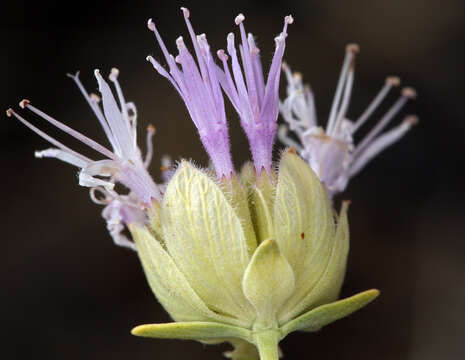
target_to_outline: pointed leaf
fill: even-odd
[[[347,316],[363,307],[375,299],[379,295],[379,291],[375,289],[362,292],[351,297],[318,307],[302,315],[296,319],[291,321],[282,327],[281,330],[284,336],[292,332],[301,330],[310,331],[315,331],[328,324],[342,318]]]
[[[202,340],[221,338],[232,338],[251,339],[251,331],[246,329],[219,323],[207,322],[174,322],[176,323],[154,324],[148,324],[135,327],[131,332],[134,335],[144,337],[167,339]]]
[[[254,326],[257,328],[265,328],[276,324],[276,313],[285,301],[292,295],[294,288],[294,274],[292,268],[280,252],[276,243],[274,240],[269,239],[261,243],[254,254],[250,263],[245,273],[243,283],[243,291],[247,298],[254,306],[257,312],[257,318]]]
[[[208,307],[221,314],[230,314],[238,319],[245,326],[249,325],[254,313],[253,308],[244,296],[241,290],[242,277],[250,259],[248,247],[241,222],[233,208],[216,182],[201,171],[193,167],[190,163],[183,161],[167,187],[162,205],[162,221],[163,235],[167,248],[177,265],[184,274],[193,288]]]
[[[178,321],[190,321],[195,320],[197,321],[214,320],[233,323],[236,321],[225,316],[221,316],[211,311],[195,292],[189,284],[185,277],[180,271],[168,253],[164,250],[162,246],[145,227],[131,225],[130,229],[137,247],[138,254],[142,263],[147,279],[152,290],[159,301],[171,316]]]

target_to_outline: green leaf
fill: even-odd
[[[164,238],[168,251],[195,291],[211,310],[223,314],[228,314],[238,319],[242,326],[247,327],[253,319],[254,310],[241,291],[241,283],[244,272],[250,260],[249,249],[240,219],[216,181],[186,161],[183,161],[167,187],[162,204],[162,225]]]
[[[235,319],[219,315],[211,311],[195,292],[190,285],[185,277],[180,271],[168,253],[164,250],[162,246],[145,227],[131,225],[130,229],[137,247],[137,251],[150,286],[156,297],[163,306],[174,319],[184,321],[215,320],[226,322],[235,323]]]
[[[247,298],[254,306],[257,312],[257,318],[254,325],[254,329],[262,329],[277,325],[276,314],[279,309],[286,300],[292,295],[294,288],[294,274],[292,269],[288,262],[281,254],[275,241],[270,239],[261,243],[254,254],[250,263],[245,273],[243,283],[243,291]]]
[[[164,339],[204,340],[222,338],[231,338],[251,339],[251,331],[246,329],[219,323],[207,322],[173,322],[175,323],[153,324],[140,325],[132,329],[131,333],[137,336]]]
[[[281,329],[283,337],[292,332],[301,330],[310,331],[315,331],[330,323],[347,316],[363,307],[372,301],[379,295],[379,291],[375,289],[362,292],[351,297],[347,298],[328,304],[320,306],[304,314],[284,325]]]

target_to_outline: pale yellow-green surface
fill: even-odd
[[[338,216],[322,185],[310,167],[292,151],[283,152],[277,172],[256,174],[252,164],[245,165],[240,176],[218,180],[185,160],[181,163],[166,189],[162,202],[154,204],[150,213],[150,225],[130,227],[148,281],[156,297],[174,319],[174,323],[141,325],[132,330],[133,335],[157,338],[192,339],[211,344],[229,341],[236,349],[224,355],[234,360],[277,360],[281,354],[277,343],[292,331],[314,331],[357,310],[371,301],[378,295],[378,290],[370,290],[342,300],[336,301],[344,278],[349,245],[349,233],[347,217],[348,203],[344,203]]]

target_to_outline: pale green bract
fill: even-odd
[[[369,290],[342,300],[337,300],[344,277],[349,246],[347,214],[348,203],[344,203],[339,216],[333,212],[331,202],[322,184],[306,162],[291,150],[283,153],[276,173],[256,174],[251,165],[244,166],[241,176],[219,182],[206,171],[197,168],[187,161],[182,161],[167,187],[162,201],[152,207],[149,226],[130,226],[148,282],[156,297],[176,322],[165,324],[151,324],[138,326],[131,331],[134,335],[158,338],[191,339],[211,344],[229,341],[236,349],[224,355],[234,360],[277,360],[281,354],[277,343],[293,331],[314,331],[363,307],[380,294],[377,290]]]

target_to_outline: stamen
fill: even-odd
[[[26,120],[15,112],[12,108],[7,110],[7,116],[9,117],[13,116],[16,118],[26,126],[43,138],[58,148],[64,151],[69,153],[87,163],[91,162],[90,159],[74,151],[65,145],[50,136],[33,125]]]
[[[243,14],[239,14],[235,19],[235,23],[239,26],[242,44],[242,51],[241,52],[245,77],[251,105],[255,120],[258,121],[259,108],[257,88],[256,86],[253,66],[252,63],[251,53],[248,42],[243,21],[245,20],[245,16]]]
[[[332,131],[330,135],[336,135],[345,117],[349,106],[351,93],[353,85],[354,73],[354,58],[350,65],[350,67],[346,82],[342,103],[338,114],[336,122]]]
[[[91,100],[92,101],[96,103],[100,103],[101,99],[99,96],[94,93],[91,93],[89,96]]]
[[[153,137],[156,131],[154,126],[150,123],[147,128],[147,135],[146,142],[147,150],[146,155],[144,160],[144,164],[145,168],[148,168],[152,159],[153,153]]]
[[[351,177],[361,171],[367,163],[385,149],[389,147],[396,142],[405,135],[410,128],[418,123],[418,116],[410,115],[405,117],[402,123],[390,130],[380,136],[355,157],[353,158],[353,162],[350,167],[349,176]]]
[[[88,103],[98,120],[102,127],[104,131],[106,136],[115,152],[120,154],[121,152],[118,144],[110,128],[108,123],[103,114],[102,111],[98,105],[100,101],[100,97],[94,94],[89,95],[79,79],[79,71],[75,75],[69,74],[66,75],[71,78],[78,87],[78,88]]]
[[[116,89],[119,102],[120,103],[121,111],[127,130],[131,133],[131,126],[128,115],[127,103],[126,102],[121,88],[118,79],[119,73],[119,69],[116,68],[112,68],[109,77],[110,81],[112,81]],[[133,136],[133,146],[137,146],[137,141],[136,136]],[[98,69],[94,71],[96,75],[97,79],[98,79],[100,75]],[[98,81],[100,87],[100,81]],[[133,135],[137,135],[134,132]]]
[[[326,129],[326,133],[331,133],[335,123],[336,119],[336,114],[340,104],[344,85],[347,79],[347,74],[351,63],[354,57],[360,50],[358,44],[350,44],[346,46],[346,53],[340,75],[335,94],[330,112],[328,123]]]
[[[356,148],[353,155],[355,159],[369,144],[388,124],[398,113],[406,103],[410,99],[414,99],[416,96],[416,92],[413,88],[407,87],[402,89],[401,96],[387,112],[381,119],[378,123],[366,136],[362,141]]]
[[[373,113],[378,107],[392,88],[392,87],[396,87],[400,85],[400,77],[391,76],[386,79],[384,86],[362,114],[356,121],[351,132],[355,133],[366,121]]]
[[[93,149],[102,154],[113,160],[117,160],[117,157],[110,151],[101,145],[81,133],[58,121],[43,112],[30,104],[29,100],[25,99],[20,102],[20,106],[23,108],[27,108],[36,114],[66,133],[74,137]]]

